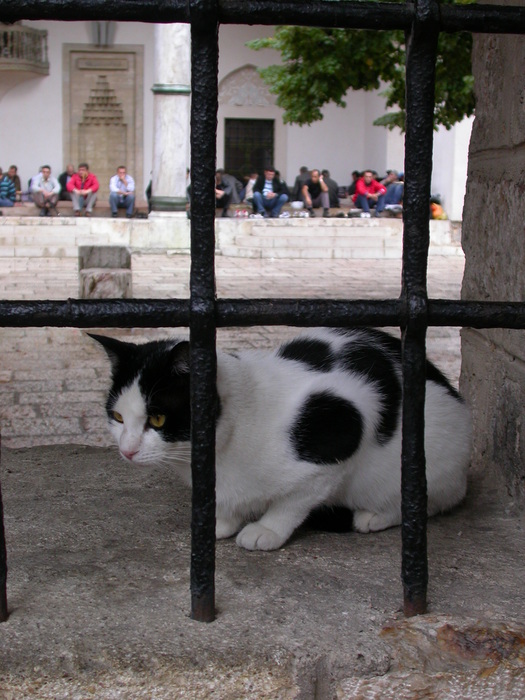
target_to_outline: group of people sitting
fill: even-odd
[[[353,205],[346,215],[363,217],[380,216],[387,214],[399,215],[402,209],[404,183],[402,174],[390,169],[382,180],[373,170],[352,173],[352,182],[348,188],[342,188],[331,178],[328,170],[311,169],[302,166],[291,191],[272,165],[267,165],[262,174],[253,173],[247,178],[244,186],[238,179],[221,169],[216,170],[215,181],[216,207],[222,208],[222,217],[228,217],[230,205],[245,202],[253,208],[253,217],[277,218],[281,215],[283,207],[288,201],[301,201],[308,216],[315,216],[314,208],[322,208],[322,217],[330,217],[330,208],[340,208],[340,199],[350,196]],[[100,188],[98,177],[89,170],[89,165],[83,161],[76,169],[70,163],[57,179],[53,176],[49,165],[42,166],[38,174],[31,178],[26,193],[22,192],[21,184],[16,165],[11,165],[5,175],[0,171],[0,206],[10,207],[25,194],[27,199],[31,199],[40,210],[40,216],[48,216],[55,212],[58,200],[72,200],[74,216],[80,216],[84,210],[87,217],[91,216]],[[135,183],[133,177],[128,174],[125,166],[121,165],[109,181],[109,200],[112,217],[117,217],[119,208],[125,208],[127,218],[133,218],[135,202]],[[336,216],[345,216],[342,211]],[[192,190],[188,186],[188,196]]]
[[[403,191],[404,187],[403,175],[394,170],[388,170],[384,179],[378,179],[378,174],[369,169],[363,172],[353,171],[352,176],[353,180],[348,188],[341,188],[336,181],[331,178],[328,170],[310,169],[302,166],[291,191],[272,164],[264,168],[263,174],[253,173],[247,178],[244,187],[238,179],[221,169],[216,171],[215,191],[216,207],[222,209],[222,217],[229,217],[229,205],[245,202],[253,208],[253,217],[278,218],[281,214],[283,206],[289,201],[301,201],[309,216],[315,216],[315,208],[322,208],[322,217],[330,217],[330,208],[341,208],[340,199],[350,196],[353,204],[347,216],[356,216],[356,209],[362,217],[381,216],[386,211],[394,215],[399,214],[402,210]],[[344,216],[344,212],[339,212],[336,216]]]
[[[86,218],[91,216],[96,202],[100,186],[97,176],[90,171],[88,163],[82,162],[77,169],[71,164],[67,165],[65,171],[56,178],[51,172],[51,167],[47,164],[42,166],[37,174],[30,179],[26,191],[22,190],[20,178],[15,165],[10,166],[5,175],[0,168],[0,206],[12,207],[17,200],[25,199],[33,202],[40,210],[40,216],[49,216],[53,213],[57,214],[57,204],[60,199],[72,201],[74,216],[80,216],[84,210]],[[112,217],[117,217],[119,208],[125,208],[127,218],[133,218],[135,205],[135,183],[133,177],[127,173],[126,167],[121,164],[109,182],[109,200]]]

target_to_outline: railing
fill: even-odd
[[[468,31],[525,34],[525,8],[477,5],[441,5],[435,0],[395,3],[310,0],[128,0],[118,3],[96,0],[81,5],[75,0],[0,0],[0,14],[5,19],[118,20],[152,22],[191,22],[192,45],[191,168],[192,194],[190,300],[50,301],[0,302],[0,326],[144,327],[189,325],[191,346],[192,451],[193,496],[192,507],[191,606],[193,618],[204,622],[214,620],[215,520],[215,454],[216,328],[222,326],[287,325],[302,326],[400,326],[403,332],[402,551],[402,577],[405,615],[425,613],[428,571],[426,529],[427,502],[426,493],[423,411],[425,395],[425,343],[427,326],[453,326],[525,328],[525,303],[428,300],[426,281],[429,234],[428,208],[432,162],[434,86],[437,38],[440,31]],[[404,229],[402,290],[398,299],[372,301],[281,299],[216,299],[214,266],[215,236],[214,229],[218,51],[218,24],[285,24],[403,30],[407,31]],[[5,585],[7,569],[3,525],[0,519],[0,619],[7,619]]]
[[[0,24],[0,69],[24,67],[43,74],[48,74],[49,70],[47,38],[47,31],[32,28],[20,25],[11,25]]]

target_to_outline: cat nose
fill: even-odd
[[[137,454],[138,450],[125,450],[121,449],[121,454],[127,459],[131,461],[133,457],[133,456]]]

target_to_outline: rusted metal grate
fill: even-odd
[[[418,0],[404,4],[323,0],[125,0],[94,0],[80,5],[74,0],[0,0],[0,16],[5,23],[21,20],[109,20],[191,24],[192,50],[192,101],[191,132],[193,211],[191,226],[191,253],[190,300],[58,301],[0,302],[0,326],[145,327],[190,326],[192,387],[192,466],[193,476],[191,590],[192,618],[206,622],[214,619],[215,517],[215,436],[216,328],[225,326],[276,325],[313,326],[400,326],[403,332],[402,575],[405,615],[425,612],[428,573],[426,543],[426,495],[423,412],[425,392],[425,343],[427,326],[452,326],[525,328],[525,303],[428,300],[426,283],[429,236],[428,206],[432,165],[432,122],[436,49],[439,31],[525,34],[525,8],[482,5],[441,5],[435,0]],[[407,35],[404,230],[402,290],[399,299],[372,301],[352,300],[216,299],[214,265],[214,178],[216,155],[218,32],[219,24],[279,24],[404,30]],[[0,620],[7,619],[5,538],[0,498]]]

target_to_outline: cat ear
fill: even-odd
[[[188,341],[181,341],[172,348],[170,355],[173,369],[179,373],[189,373],[190,359],[190,346]]]
[[[115,370],[120,363],[122,357],[125,355],[129,356],[130,350],[136,347],[132,344],[121,341],[111,337],[98,335],[97,334],[87,333],[88,336],[92,338],[103,346],[111,362],[112,368]]]

